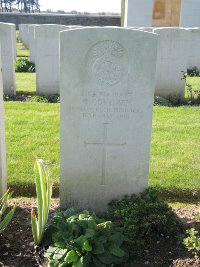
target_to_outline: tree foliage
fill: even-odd
[[[12,9],[17,9],[21,12],[30,13],[34,13],[36,11],[40,11],[40,9],[39,0],[0,0],[0,11],[3,12],[11,12],[14,10]]]

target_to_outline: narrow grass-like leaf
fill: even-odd
[[[13,207],[4,218],[0,223],[0,234],[3,232],[10,222],[16,209],[16,203]]]
[[[47,223],[49,210],[52,191],[52,187],[50,184],[50,179],[49,174],[47,171],[43,160],[39,159],[37,159],[34,168],[35,176],[35,180],[37,196],[37,209],[38,219],[34,211],[32,211],[31,215],[32,231],[34,240],[36,245],[40,245],[42,240],[46,224]]]
[[[32,208],[31,212],[31,216],[32,232],[35,244],[38,244],[39,241],[38,236],[38,224],[35,212]]]

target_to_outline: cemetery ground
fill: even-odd
[[[7,150],[8,185],[15,194],[10,204],[17,203],[17,209],[12,221],[6,230],[0,237],[0,266],[14,267],[19,266],[39,266],[35,253],[31,229],[30,213],[32,207],[36,207],[33,165],[35,158],[43,158],[47,163],[50,169],[51,179],[54,184],[54,198],[51,203],[51,212],[54,212],[59,205],[58,198],[59,162],[59,103],[45,103],[45,99],[30,97],[35,94],[35,73],[16,73],[18,98],[16,102],[9,99],[5,102],[5,119]],[[166,199],[181,221],[181,229],[177,232],[178,240],[173,236],[160,236],[160,238],[145,244],[144,254],[133,261],[130,266],[135,267],[152,266],[168,266],[175,267],[200,266],[199,258],[195,258],[182,246],[182,239],[186,229],[193,227],[200,230],[200,226],[194,216],[199,210],[200,192],[199,188],[200,182],[200,140],[199,136],[200,122],[200,109],[196,106],[187,106],[173,107],[155,106],[153,112],[153,123],[149,185],[160,189],[160,197]],[[200,78],[190,78],[190,82],[196,88],[200,88]],[[28,56],[28,52],[20,46],[20,56]]]

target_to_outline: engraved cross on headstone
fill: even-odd
[[[108,123],[103,123],[103,141],[101,142],[89,142],[85,141],[84,143],[87,145],[95,145],[102,146],[102,168],[101,181],[100,185],[106,185],[106,163],[107,155],[106,150],[108,146],[117,147],[125,146],[127,144],[125,143],[116,143],[108,142],[107,139],[107,131]]]

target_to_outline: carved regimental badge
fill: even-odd
[[[106,87],[112,86],[118,83],[123,77],[127,72],[128,63],[127,54],[124,47],[119,43],[115,41],[109,40],[105,40],[97,43],[90,48],[86,56],[86,69],[89,79],[103,87],[108,86]]]

